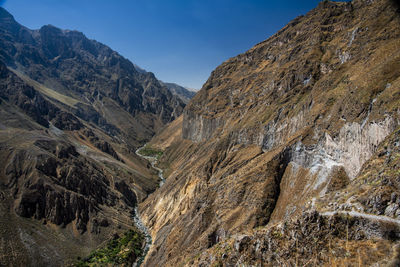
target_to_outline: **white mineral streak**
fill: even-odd
[[[335,166],[342,166],[346,172],[350,179],[354,179],[360,170],[363,164],[372,156],[380,142],[384,140],[394,129],[395,123],[391,117],[387,117],[384,121],[378,123],[374,122],[367,124],[364,128],[358,123],[347,123],[341,128],[337,137],[333,138],[325,132],[324,138],[316,145],[311,147],[307,147],[299,141],[291,152],[291,159],[292,172],[295,177],[298,166],[309,170],[310,179],[308,184],[304,189],[305,192],[310,192],[318,190],[322,196],[326,191],[326,186],[328,185],[330,174]]]
[[[363,165],[372,155],[376,150],[377,146],[394,130],[396,122],[392,117],[387,117],[382,122],[371,122],[363,127],[358,123],[347,123],[341,128],[337,137],[333,139],[329,134],[325,135],[325,141],[321,144],[329,156],[344,167],[348,175],[352,179],[357,175]]]

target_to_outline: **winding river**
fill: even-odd
[[[134,222],[137,228],[144,234],[146,243],[143,251],[143,255],[134,263],[133,263],[132,267],[138,267],[143,263],[146,256],[152,244],[152,241],[151,236],[147,228],[144,224],[140,217],[140,215],[137,206],[135,209]],[[159,186],[161,187],[165,182],[165,180],[163,176],[163,170],[155,166],[157,162],[157,157],[149,156],[144,156],[140,154],[140,150],[141,150],[147,145],[145,145],[137,149],[135,153],[139,156],[147,160],[151,163],[152,168],[156,170],[158,172],[158,176],[160,179]]]

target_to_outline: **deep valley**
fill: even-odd
[[[243,53],[229,59],[219,65],[196,94],[179,85],[158,80],[153,73],[145,71],[107,46],[88,38],[81,32],[59,29],[49,24],[35,31],[22,26],[4,9],[0,7],[0,162],[0,266],[315,266],[400,266],[400,6],[396,0],[354,0],[350,2],[321,1],[316,8],[293,20],[277,33]]]

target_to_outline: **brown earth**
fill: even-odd
[[[2,163],[0,170],[0,196],[1,200],[0,215],[0,263],[5,266],[40,266],[44,265],[59,266],[74,262],[79,257],[85,257],[94,249],[102,245],[114,236],[132,228],[134,207],[156,188],[158,182],[155,173],[147,163],[126,150],[123,145],[97,127],[79,119],[60,106],[48,99],[1,64],[0,69],[1,91],[0,116],[0,159]]]
[[[177,122],[168,127],[151,141],[152,146],[165,150],[158,165],[166,169],[167,179],[165,185],[140,204],[140,211],[153,237],[153,245],[146,259],[145,266],[233,266],[240,264],[261,266],[266,265],[275,266],[285,264],[345,266],[383,264],[396,264],[400,231],[397,212],[398,170],[396,149],[391,149],[388,157],[379,145],[383,142],[391,142],[392,148],[397,141],[386,141],[399,125],[400,88],[400,19],[397,2],[386,0],[368,1],[356,0],[348,3],[324,1],[306,15],[295,19],[275,35],[244,53],[228,60],[215,69],[206,83],[184,110],[181,131]],[[359,213],[342,214],[346,209],[338,209],[339,205],[348,201],[353,193],[365,210],[357,210],[357,205],[347,208]],[[369,165],[389,159],[383,174],[379,169],[381,165]],[[239,237],[245,235],[242,250]],[[236,240],[240,244],[236,250],[232,247]],[[284,231],[280,227],[285,224],[289,227]],[[292,248],[302,246],[302,252]],[[335,204],[328,205],[333,196]],[[253,251],[259,242],[258,252]],[[307,217],[307,211],[314,215]]]
[[[135,154],[136,149],[147,141],[166,124],[181,114],[184,104],[156,79],[151,72],[138,72],[132,63],[104,45],[86,38],[82,33],[59,29],[49,25],[37,30],[30,30],[17,23],[7,11],[0,7],[0,162],[0,266],[62,266],[76,262],[78,257],[85,258],[93,250],[106,244],[108,240],[134,227],[134,208],[158,187],[158,176],[150,164]]]

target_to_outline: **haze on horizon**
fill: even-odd
[[[89,37],[107,45],[142,68],[155,73],[158,78],[166,82],[172,82],[198,90],[207,79],[213,69],[227,59],[243,52],[272,35],[294,18],[307,12],[316,6],[321,1],[317,0],[296,1],[292,0],[275,0],[271,1],[253,0],[175,0],[168,1],[158,0],[118,0],[114,1],[96,0],[76,0],[64,1],[42,0],[32,1],[22,0],[2,1],[0,5],[9,11],[19,23],[32,29],[37,29],[44,25],[51,24],[62,29],[79,30]]]

